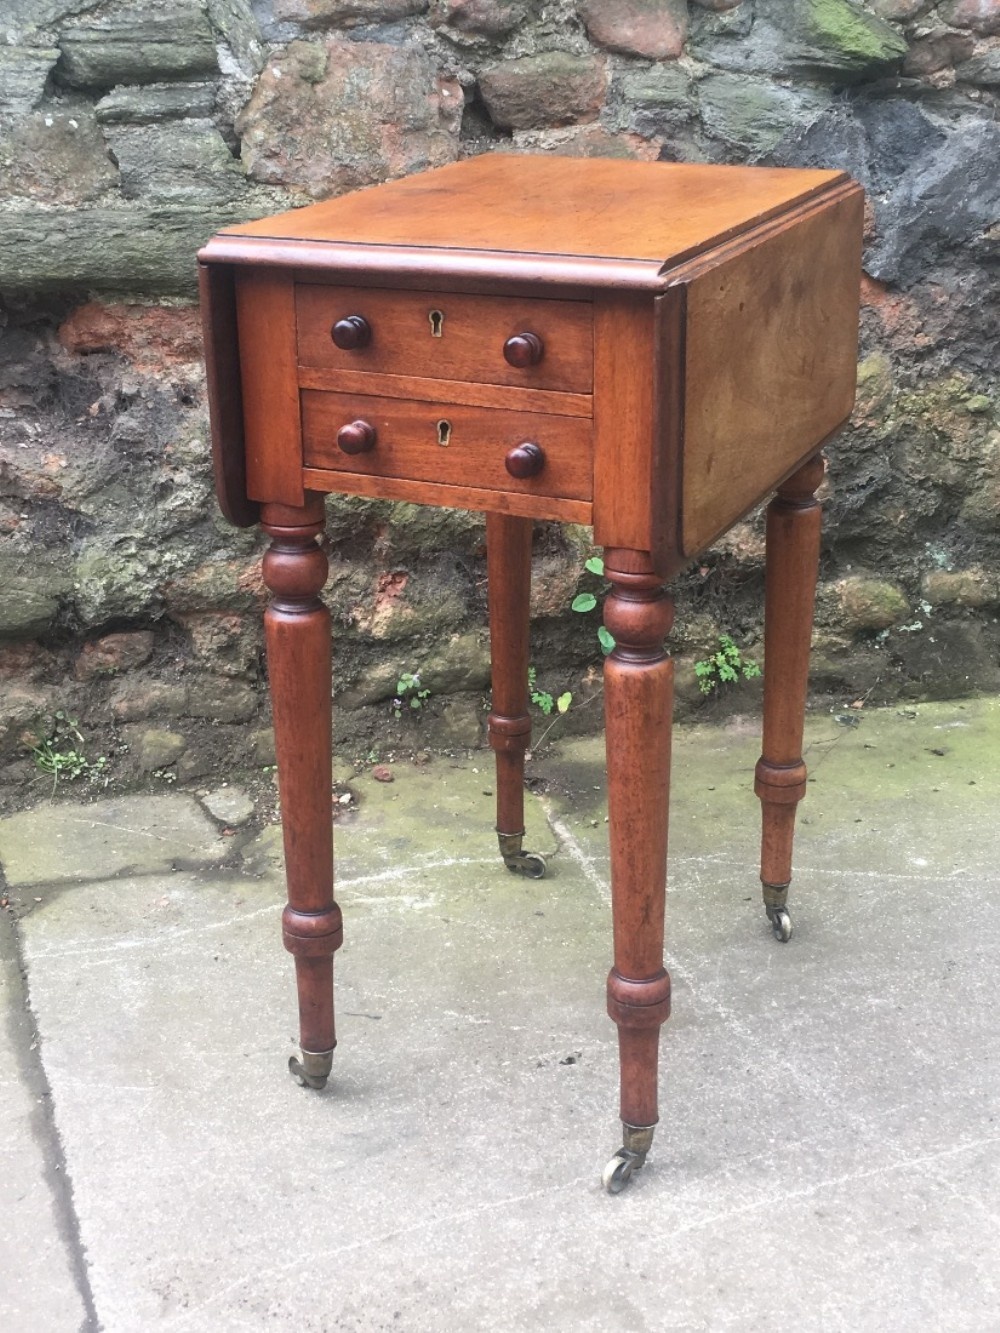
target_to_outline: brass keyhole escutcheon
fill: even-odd
[[[440,446],[448,446],[450,443],[450,439],[452,428],[451,422],[445,420],[441,420],[437,422],[437,441]]]
[[[438,338],[443,337],[443,329],[444,315],[442,311],[435,309],[429,312],[428,318],[430,323],[432,336]]]

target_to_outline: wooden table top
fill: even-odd
[[[573,262],[578,270],[610,264],[632,272],[628,284],[649,282],[678,264],[848,180],[841,171],[568,158],[492,153],[228,229],[213,241],[204,257],[239,260],[241,244],[261,254],[284,242],[306,262],[335,263],[340,256],[349,256],[353,268],[370,261],[378,270],[389,265],[393,257],[428,251],[455,256],[494,256],[499,265],[517,255]]]

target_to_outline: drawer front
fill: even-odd
[[[592,306],[587,302],[341,287],[301,283],[295,289],[299,365],[319,369],[354,370],[590,394],[593,381]],[[364,321],[358,346],[343,349],[333,341],[333,326],[352,319]],[[508,340],[529,334],[539,341],[511,351],[529,364],[510,365],[503,352]]]
[[[301,395],[305,467],[336,472],[474,487],[481,489],[586,500],[592,497],[592,420],[584,418],[306,390]],[[508,455],[528,442],[542,450],[543,464],[533,476],[514,475],[507,465]],[[341,429],[361,421],[374,430],[374,444],[364,452],[344,452],[337,440]],[[513,463],[515,470],[525,457],[522,452]]]

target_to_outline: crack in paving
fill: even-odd
[[[61,1139],[55,1121],[52,1093],[44,1066],[38,1029],[30,1001],[30,988],[17,921],[11,912],[0,913],[0,968],[5,974],[14,1001],[5,1018],[21,1081],[32,1096],[31,1133],[40,1150],[44,1166],[43,1177],[51,1198],[57,1231],[67,1255],[72,1279],[85,1311],[79,1333],[97,1333],[102,1328],[91,1287],[84,1244],[73,1198],[73,1188]],[[5,883],[0,868],[0,887]]]

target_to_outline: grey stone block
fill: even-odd
[[[125,727],[125,736],[139,772],[145,774],[152,773],[177,761],[187,751],[187,743],[184,737],[178,733],[161,728],[151,728],[139,725]]]
[[[937,149],[915,161],[896,188],[880,220],[880,235],[865,259],[868,272],[883,281],[910,283],[926,271],[929,263],[949,249],[974,240],[978,234],[995,225],[1000,215],[1000,177],[995,166],[1000,159],[1000,127],[991,121],[967,124],[948,136]]]
[[[106,136],[119,164],[123,194],[126,198],[178,204],[206,203],[223,204],[235,202],[245,190],[245,177],[241,164],[235,159],[212,122],[205,119],[174,121],[164,125],[111,124],[106,127]]]
[[[152,12],[145,5],[112,12],[109,16],[66,27],[60,32],[59,43],[62,53],[60,72],[66,82],[75,87],[108,88],[121,84],[154,82],[167,78],[186,78],[217,71],[216,47],[210,26],[201,3],[181,1]]]
[[[688,71],[678,65],[668,64],[657,64],[645,69],[627,71],[621,80],[621,90],[624,97],[631,104],[663,106],[686,102],[691,90],[692,79]]]
[[[4,214],[0,235],[0,290],[36,293],[80,288],[102,292],[193,295],[197,289],[196,252],[219,228],[276,211],[279,206],[273,195],[263,199],[255,192],[247,192],[237,206],[205,203],[138,207],[75,209],[40,208]]]
[[[745,150],[752,156],[760,156],[773,148],[795,125],[806,126],[817,120],[831,102],[831,94],[819,89],[804,87],[787,88],[773,82],[724,73],[709,76],[698,84],[698,97],[703,124],[710,133],[731,145]]]
[[[76,16],[98,7],[105,0],[5,0],[0,15],[0,30],[19,35],[53,27],[67,17]]]
[[[894,67],[906,54],[907,44],[898,31],[875,15],[848,0],[757,0],[752,27],[745,26],[750,6],[737,11],[731,23],[728,15],[711,16],[693,35],[688,45],[689,53],[720,68],[739,73],[819,76],[840,82],[849,83],[871,78]]]
[[[238,786],[225,786],[209,792],[202,798],[202,804],[215,819],[228,826],[238,826],[247,822],[254,813],[254,802],[247,792]]]
[[[991,89],[1000,87],[1000,48],[993,48],[982,52],[957,66],[956,75],[959,81],[968,82]]]
[[[0,638],[29,638],[41,633],[51,627],[72,584],[72,570],[65,565],[47,560],[38,553],[0,553],[0,586],[4,590],[0,600]]]
[[[182,118],[202,119],[210,116],[215,106],[215,84],[208,82],[180,82],[115,88],[97,102],[95,112],[97,121],[102,124],[115,124],[120,122],[135,125],[151,124]]]
[[[110,157],[90,105],[82,102],[67,107],[60,103],[38,109],[16,122],[10,132],[0,140],[0,197],[9,201],[21,199],[48,205],[78,205],[92,203],[109,193],[118,183],[118,172]]]
[[[240,71],[247,78],[259,72],[263,65],[265,56],[260,27],[249,0],[207,0],[207,10],[212,26],[225,40],[234,56]]]
[[[228,678],[210,676],[190,679],[187,691],[187,711],[191,716],[222,722],[245,721],[257,712],[261,698],[248,684]]]
[[[16,118],[33,109],[42,96],[47,79],[59,56],[59,51],[55,48],[13,46],[0,43],[0,118]]]

